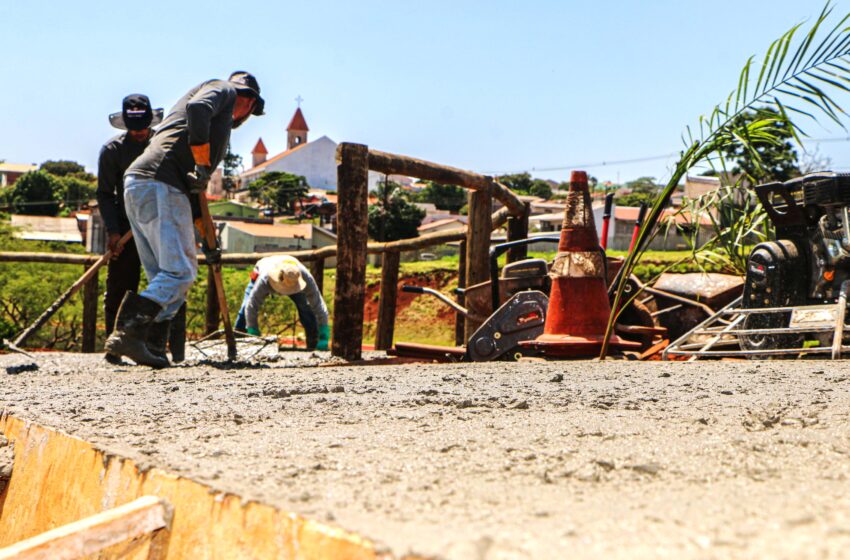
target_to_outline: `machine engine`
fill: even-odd
[[[743,302],[743,308],[765,308],[823,304],[836,302],[842,282],[850,278],[850,174],[820,172],[793,179],[784,183],[772,183],[756,186],[755,191],[776,229],[776,241],[761,243],[754,248],[748,259]],[[741,342],[745,349],[757,350],[798,347],[803,342],[800,335],[777,333],[741,336]],[[791,312],[782,312],[747,316],[743,325],[745,329],[781,329],[789,326]]]

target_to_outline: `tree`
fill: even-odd
[[[368,233],[372,239],[383,242],[418,237],[418,228],[425,215],[425,211],[409,201],[398,183],[387,181],[379,183],[377,190],[373,193],[378,199],[377,204],[371,205],[368,210]]]
[[[496,178],[498,181],[509,188],[514,192],[518,194],[528,194],[533,184],[533,181],[529,173],[525,172],[524,173],[503,175]]]
[[[248,187],[251,197],[256,200],[269,206],[274,213],[295,214],[295,203],[308,193],[309,187],[304,177],[284,172],[273,171],[262,174],[258,179],[251,182]]]
[[[95,196],[97,178],[86,171],[83,165],[71,160],[48,160],[41,164],[39,170],[48,174],[55,178],[58,183],[59,187],[55,194],[57,199],[63,202],[64,211],[76,210]]]
[[[776,181],[783,182],[800,175],[798,156],[792,145],[793,135],[787,122],[777,121],[775,136],[769,141],[758,136],[759,130],[755,129],[751,135],[752,123],[768,119],[782,119],[777,111],[769,107],[763,107],[755,110],[743,112],[735,118],[731,126],[747,135],[742,142],[731,143],[723,149],[724,156],[736,164],[732,170],[734,174],[743,173],[754,184]]]
[[[457,213],[467,203],[467,193],[465,189],[452,185],[447,185],[428,181],[425,188],[417,197],[417,201],[424,202],[433,203],[437,209],[448,211],[452,213]]]
[[[637,179],[626,183],[624,187],[630,190],[630,193],[616,198],[615,202],[619,206],[639,206],[642,202],[651,205],[660,192],[661,187],[655,183],[655,177],[641,177]]]
[[[37,215],[55,216],[59,213],[62,186],[57,178],[49,173],[40,170],[29,172],[23,175],[14,183],[9,194],[9,201],[15,213]]]
[[[225,191],[230,192],[236,189],[238,182],[236,178],[238,175],[238,171],[242,166],[242,157],[232,152],[230,143],[228,143],[227,149],[223,159],[223,187]]]
[[[51,174],[57,177],[63,177],[71,174],[80,173],[86,173],[84,166],[76,162],[68,160],[48,160],[41,164],[40,170]]]
[[[63,203],[65,209],[78,208],[96,196],[96,183],[82,179],[75,173],[57,179],[60,187],[58,193]]]
[[[544,200],[548,200],[552,197],[553,193],[552,187],[547,181],[539,179],[534,179],[529,189],[528,194],[541,198]]]
[[[512,190],[516,194],[537,196],[546,200],[551,199],[553,192],[552,186],[547,180],[533,178],[528,172],[523,173],[504,175],[497,177],[498,181]],[[568,183],[565,188],[568,188]]]

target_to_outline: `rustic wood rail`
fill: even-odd
[[[466,285],[474,285],[488,280],[488,255],[492,230],[508,221],[508,240],[527,238],[529,206],[493,177],[410,157],[378,151],[361,144],[343,143],[337,147],[338,180],[337,229],[342,232],[337,241],[337,282],[334,296],[333,355],[350,360],[360,359],[363,335],[366,255],[375,252],[389,253],[420,248],[434,243],[437,238],[426,235],[409,241],[408,249],[394,243],[369,244],[367,235],[368,213],[367,209],[369,172],[374,171],[387,175],[400,175],[458,186],[469,190],[468,224],[464,231],[458,230],[456,236],[442,237],[440,242],[463,241],[465,246],[462,277]],[[376,339],[376,349],[386,349],[392,347],[397,293],[395,282],[398,277],[399,258],[385,258],[380,298]],[[467,319],[464,328],[464,341],[479,326],[478,322]],[[504,205],[503,212],[492,215],[493,199]],[[512,260],[518,258],[519,250],[508,256]]]
[[[221,256],[224,266],[251,266],[263,257],[286,253],[308,264],[321,290],[326,258],[337,258],[336,284],[334,293],[333,354],[351,360],[360,359],[363,335],[366,254],[382,254],[382,277],[375,345],[378,350],[392,348],[396,310],[397,288],[401,253],[460,241],[459,286],[464,287],[489,280],[488,257],[491,232],[507,224],[508,240],[527,238],[529,208],[515,194],[491,177],[408,157],[370,150],[364,145],[344,143],[337,150],[338,177],[337,231],[346,233],[338,237],[337,245],[308,250],[254,253],[227,253]],[[368,209],[368,173],[369,169],[390,175],[404,175],[470,189],[468,226],[391,242],[367,242]],[[99,259],[100,255],[27,252],[0,252],[0,262],[12,262],[81,265],[87,269]],[[95,352],[98,300],[98,278],[96,274],[83,288],[83,352]],[[219,319],[217,302],[212,282],[208,282],[205,328],[207,333],[216,331]],[[456,331],[456,342],[463,343],[479,325],[468,319],[464,325],[459,322]],[[508,253],[509,263],[525,257],[525,247]],[[503,207],[492,213],[493,198],[502,203]],[[204,255],[198,254],[198,264],[207,264]]]

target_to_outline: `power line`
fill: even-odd
[[[611,165],[621,165],[635,163],[639,163],[656,160],[666,159],[678,155],[679,151],[668,154],[629,159],[605,161],[594,163],[588,163],[569,165],[565,165],[553,167],[532,167],[517,171],[502,173],[497,173],[489,171],[485,174],[505,174],[536,171],[539,172],[568,170],[610,166]]]
[[[503,172],[485,171],[484,174],[493,175],[500,175],[527,172],[537,172],[560,171],[579,169],[583,169],[616,165],[624,165],[666,159],[679,155],[680,152],[673,152],[667,154],[620,160],[603,161],[595,163],[589,163],[548,167],[530,167],[515,171]],[[803,142],[816,144],[825,143],[850,142],[850,136],[846,137],[825,138],[811,139],[804,139]]]

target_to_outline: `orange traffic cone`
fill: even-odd
[[[559,252],[549,273],[552,283],[549,305],[545,323],[544,333],[534,340],[521,342],[522,346],[536,349],[548,357],[571,358],[597,356],[601,350],[608,320],[611,312],[608,296],[605,272],[605,252],[600,246],[595,226],[586,173],[582,171],[572,171],[559,244]],[[641,344],[624,340],[613,334],[610,343],[611,347],[639,349]]]

